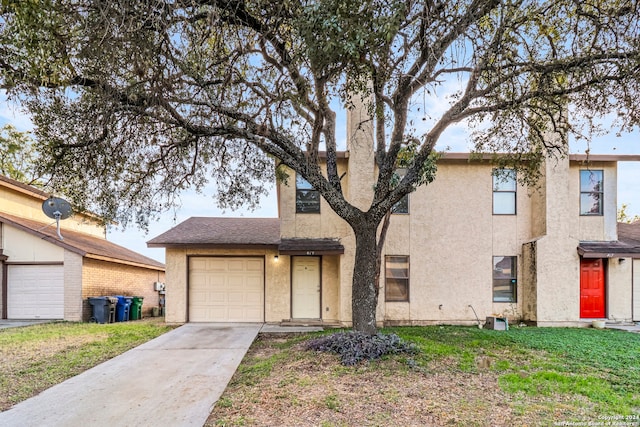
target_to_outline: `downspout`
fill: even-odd
[[[8,315],[7,305],[8,299],[8,279],[7,281],[8,271],[7,264],[4,262],[9,258],[3,254],[3,249],[0,249],[0,267],[2,271],[1,278],[2,276],[1,285],[2,293],[1,291],[2,305],[2,312],[0,316],[1,319],[7,319]]]

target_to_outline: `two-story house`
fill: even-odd
[[[164,282],[164,264],[108,241],[105,236],[105,227],[98,218],[88,213],[76,213],[69,218],[60,221],[60,233],[58,233],[56,223],[43,212],[43,204],[49,200],[50,194],[33,187],[0,175],[0,317],[4,319],[56,319],[72,321],[89,320],[91,313],[88,297],[119,295],[143,296],[143,315],[150,314],[154,306],[158,307],[161,296],[154,287],[154,282]]]
[[[540,180],[533,189],[521,186],[512,171],[497,174],[489,156],[483,159],[463,153],[447,153],[439,160],[436,181],[415,191],[395,207],[383,251],[377,320],[385,324],[471,324],[495,314],[544,326],[587,325],[594,319],[640,320],[640,264],[640,241],[619,240],[616,221],[617,161],[640,160],[640,156],[570,155],[546,160]],[[307,182],[290,171],[289,181],[277,183],[279,218],[191,218],[147,243],[151,247],[165,247],[167,268],[167,322],[227,321],[234,322],[312,322],[349,325],[351,320],[351,287],[355,249],[354,234]],[[347,150],[339,154],[339,171],[347,198],[358,207],[365,208],[370,204],[375,173],[372,130],[365,127],[356,110],[350,112]]]

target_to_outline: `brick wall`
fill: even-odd
[[[154,288],[154,281],[165,282],[165,273],[156,270],[148,269],[110,262],[84,258],[83,265],[82,296],[84,312],[82,317],[86,322],[91,316],[91,308],[87,298],[91,297],[121,295],[126,296],[139,296],[143,297],[142,313],[143,317],[151,316],[152,307],[158,307],[160,294]]]
[[[70,321],[79,321],[83,320],[83,308],[84,304],[81,297],[82,293],[83,257],[66,249],[64,252],[64,319]]]

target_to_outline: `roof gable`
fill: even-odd
[[[164,264],[111,242],[105,239],[100,238],[87,234],[69,230],[62,230],[63,240],[58,239],[56,228],[45,223],[40,222],[3,213],[0,213],[0,222],[17,228],[33,235],[35,235],[48,242],[85,257],[90,258],[164,271]]]

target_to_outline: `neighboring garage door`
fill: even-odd
[[[189,322],[264,322],[264,259],[259,257],[189,257]]]
[[[64,319],[64,292],[63,265],[9,265],[7,273],[7,318],[12,319]]]

